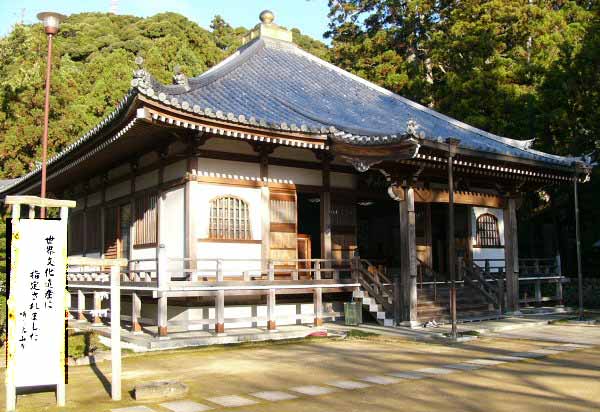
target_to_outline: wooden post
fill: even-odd
[[[401,271],[399,280],[396,278],[394,284],[394,294],[399,296],[394,296],[394,302],[399,302],[399,306],[396,307],[395,312],[400,312],[400,325],[405,326],[414,327],[418,325],[417,302],[417,268],[416,245],[415,222],[414,191],[412,187],[405,186],[401,188],[403,195],[399,203],[401,259]]]
[[[215,324],[215,333],[220,334],[225,334],[224,319],[225,299],[224,290],[218,290],[216,295],[215,302],[215,315],[216,319]]]
[[[94,292],[93,295],[94,312],[93,313],[93,325],[97,326],[102,324],[101,317],[100,318],[101,304],[101,296],[100,292]]]
[[[77,299],[78,313],[78,320],[81,321],[85,321],[86,319],[84,314],[85,308],[85,295],[80,289],[77,291],[77,295],[78,301]]]
[[[276,331],[276,313],[275,315],[276,307],[276,293],[275,289],[269,289],[267,297],[267,316],[268,314],[267,327],[268,331]]]
[[[261,258],[264,263],[269,259],[270,255],[270,190],[268,186],[268,153],[265,149],[260,152],[260,177],[262,181],[261,192],[261,230],[262,236],[261,249]]]
[[[330,181],[330,160],[326,155],[323,160],[322,183],[323,191],[321,194],[320,204],[321,226],[321,258],[328,261],[332,259],[332,242],[331,219],[331,204]]]
[[[130,330],[134,333],[141,333],[142,329],[140,324],[141,312],[141,300],[138,294],[134,292],[131,296],[132,301],[131,304],[132,305],[131,310],[132,310],[131,317],[132,329]]]
[[[118,265],[113,265],[110,270],[111,282],[111,363],[112,367],[111,384],[111,390],[112,400],[117,401],[121,400],[121,371],[122,367],[121,362],[120,318],[120,269]]]
[[[518,239],[516,211],[516,199],[513,197],[509,197],[506,202],[506,206],[504,210],[504,227],[505,249],[505,262],[507,305],[507,312],[514,314],[520,314],[519,309],[519,272]]]
[[[314,309],[314,326],[323,326],[323,311],[322,292],[322,288],[318,287],[315,288],[313,293]]]
[[[225,294],[224,290],[218,290],[215,299],[215,331],[217,334],[221,334],[225,333],[224,317],[225,305]],[[216,275],[216,280],[218,283],[223,282],[224,278],[222,268],[222,262],[219,258],[216,263],[217,264]]]
[[[167,329],[168,321],[168,299],[166,294],[164,292],[159,296],[157,304],[158,336],[163,338],[168,336],[168,327]]]
[[[448,266],[451,283],[450,294],[450,305],[452,328],[451,334],[453,339],[457,339],[458,334],[457,327],[457,311],[456,288],[456,255],[455,226],[454,203],[454,190],[453,167],[453,159],[456,153],[456,149],[459,143],[459,139],[448,139],[447,142],[449,146],[448,165],[448,190],[449,194],[448,211]]]
[[[583,288],[582,261],[581,257],[580,226],[579,208],[578,193],[578,180],[577,169],[574,178],[574,196],[575,218],[576,240],[577,268],[578,283],[579,317],[580,320],[584,320]]]
[[[319,261],[315,261],[314,266],[313,280],[321,280],[321,262]]]

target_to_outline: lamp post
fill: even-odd
[[[60,23],[67,17],[61,14],[52,12],[42,12],[37,14],[37,18],[43,23],[45,32],[48,38],[47,66],[46,71],[45,97],[44,116],[44,125],[42,141],[42,165],[41,188],[40,198],[46,198],[46,170],[47,156],[48,134],[49,106],[51,73],[52,44],[53,36],[58,34]],[[45,218],[45,208],[41,208],[40,215],[41,218]]]

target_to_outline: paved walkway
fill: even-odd
[[[455,411],[511,411],[568,412],[600,410],[600,327],[548,326],[504,333],[461,344],[447,345],[409,341],[389,336],[382,336],[365,339],[327,340],[299,344],[273,345],[250,348],[207,348],[145,354],[126,358],[123,363],[123,402],[111,402],[108,393],[110,377],[110,364],[70,368],[67,392],[68,406],[63,411],[116,412],[198,412],[207,410],[239,412],[278,411]],[[190,390],[185,399],[157,402],[135,402],[128,394],[137,383],[160,379],[176,379],[189,386]],[[19,396],[19,411],[56,411],[52,393]]]

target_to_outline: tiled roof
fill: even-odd
[[[574,159],[547,154],[531,149],[531,140],[521,141],[498,136],[473,127],[406,99],[332,65],[302,50],[292,43],[265,37],[261,37],[245,46],[226,60],[199,76],[176,85],[162,85],[145,73],[133,82],[141,92],[165,103],[201,115],[281,130],[290,130],[308,133],[329,133],[333,140],[358,145],[383,145],[396,142],[410,135],[441,142],[451,137],[459,139],[461,147],[483,152],[506,155],[558,165],[570,165]]]

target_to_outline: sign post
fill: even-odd
[[[16,389],[23,387],[56,386],[57,406],[65,406],[65,339],[67,240],[67,231],[68,209],[76,206],[75,202],[66,200],[44,199],[32,196],[8,196],[4,203],[12,206],[11,264],[7,306],[8,312],[7,364],[5,381],[6,389],[6,411],[16,411]],[[60,219],[56,220],[35,219],[35,208],[60,208]],[[21,205],[28,205],[28,219],[21,219]]]

